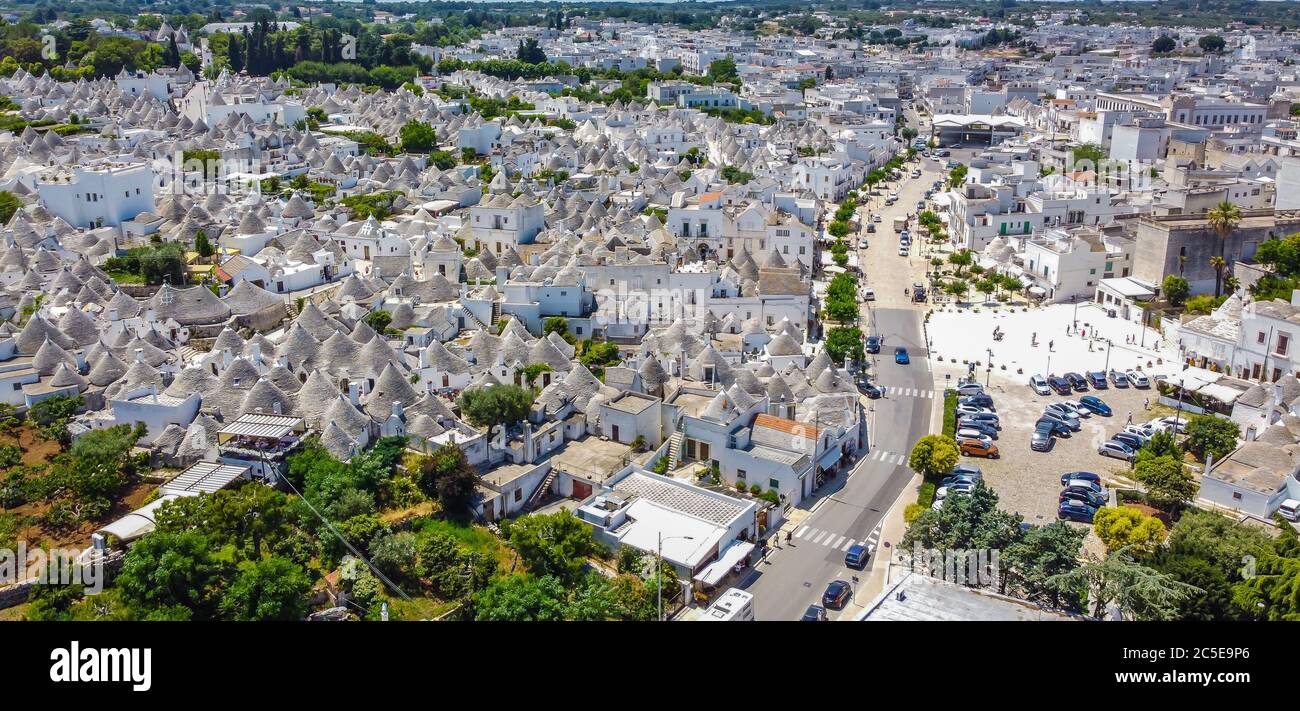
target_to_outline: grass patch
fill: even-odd
[[[145,278],[139,274],[118,270],[114,271],[106,271],[107,275],[114,279],[117,284],[145,284]]]
[[[502,540],[484,527],[440,518],[429,517],[417,520],[411,525],[411,530],[421,536],[440,533],[450,536],[467,549],[490,555],[498,560],[507,569],[514,555]]]
[[[955,437],[957,416],[956,415],[956,409],[958,402],[958,397],[955,390],[948,389],[944,393],[943,434],[947,437]]]

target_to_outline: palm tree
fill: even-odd
[[[1210,257],[1209,262],[1216,274],[1216,284],[1215,295],[1216,299],[1220,295],[1223,276],[1223,271],[1227,261],[1221,256],[1216,255]]]
[[[1240,280],[1236,276],[1230,275],[1223,279],[1223,287],[1226,292],[1231,293],[1235,293],[1241,286]]]
[[[1234,204],[1225,200],[1207,212],[1207,220],[1209,225],[1220,238],[1219,256],[1222,260],[1225,256],[1226,240],[1240,222],[1242,218],[1241,210]],[[1220,295],[1221,279],[1216,278],[1216,297]]]

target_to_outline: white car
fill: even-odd
[[[909,248],[905,245],[901,245],[898,250],[898,255],[900,256],[909,257]]]
[[[987,408],[971,405],[958,404],[956,408],[956,412],[958,416],[977,414],[997,414],[992,410]]]
[[[879,213],[877,213],[872,216],[872,222],[879,223],[883,222],[883,216]]]
[[[1160,427],[1162,431],[1168,431],[1177,434],[1186,434],[1188,421],[1187,416],[1178,417],[1172,416],[1168,416],[1157,420],[1153,420],[1151,424]]]
[[[1039,395],[1050,396],[1052,392],[1043,376],[1037,374],[1030,377],[1029,383],[1030,387]]]
[[[955,389],[956,393],[960,396],[967,396],[980,394],[984,392],[983,386],[975,382],[968,381],[964,382],[960,382]]]
[[[987,447],[992,445],[992,438],[978,430],[972,429],[965,428],[958,429],[955,436],[957,440],[970,439],[979,440]]]
[[[1134,370],[1127,370],[1125,375],[1129,381],[1134,387],[1141,388],[1146,388],[1150,387],[1150,381],[1146,375]]]
[[[1093,413],[1076,400],[1066,400],[1059,403],[1073,410],[1078,417],[1082,418],[1090,418]]]

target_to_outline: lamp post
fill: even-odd
[[[1108,344],[1105,361],[1105,365],[1103,369],[1103,375],[1108,375],[1109,371],[1108,364],[1109,366],[1109,361],[1110,353],[1113,342],[1111,339],[1106,339],[1108,340]]]
[[[1078,328],[1077,313],[1077,307],[1078,295],[1071,295],[1071,299],[1073,306],[1073,326],[1076,332]]]
[[[658,533],[656,574],[657,590],[658,621],[663,621],[664,616],[662,590],[662,544],[665,539],[661,531]],[[682,539],[683,540],[694,540],[693,536],[670,536],[666,540]]]

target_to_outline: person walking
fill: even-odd
[[[1054,349],[1054,339],[1053,341],[1049,341],[1049,351],[1053,351]]]
[[[1133,420],[1131,410],[1127,415],[1126,424],[1131,425]]]
[[[1150,410],[1149,409],[1149,398],[1148,398],[1144,400],[1144,411]]]

